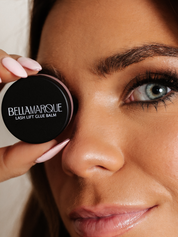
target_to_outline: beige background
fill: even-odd
[[[0,48],[10,54],[18,54],[23,56],[27,56],[28,40],[28,28],[29,6],[28,0],[0,0]],[[30,183],[27,175],[23,175],[23,176],[6,181],[0,184],[0,237],[17,237],[17,235],[20,223],[20,215],[29,193],[30,189]],[[18,141],[8,132],[3,123],[1,115],[0,116],[0,147],[7,146]],[[0,93],[0,103],[4,92]]]

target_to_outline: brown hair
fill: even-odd
[[[56,1],[57,0],[42,0],[44,1],[38,0],[33,0],[33,4],[32,8],[31,19],[30,38],[30,51],[29,53],[31,58],[36,59],[40,42],[41,34],[46,18],[51,9]]]
[[[67,232],[60,217],[58,210],[56,205],[48,182],[43,164],[37,164],[31,168],[30,172],[33,188],[32,192],[29,199],[24,212],[22,225],[19,237],[61,237],[59,236],[66,237],[70,236]],[[30,40],[30,49],[29,56],[34,59],[36,59],[40,42],[41,34],[44,23],[49,12],[57,0],[33,0],[33,3],[31,19]],[[168,0],[168,1],[176,15],[178,11],[178,5],[177,0]]]

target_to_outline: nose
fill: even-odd
[[[118,136],[118,130],[115,128],[118,127],[118,121],[112,112],[106,108],[100,107],[95,104],[95,107],[92,103],[92,106],[85,106],[85,108],[81,108],[76,117],[73,125],[72,134],[73,132],[72,138],[70,142],[64,150],[62,157],[62,166],[65,173],[70,176],[76,175],[80,177],[87,178],[91,177],[95,174],[101,174],[107,173],[111,175],[119,170],[123,167],[124,163],[124,158],[120,145],[120,136]]]

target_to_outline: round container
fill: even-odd
[[[17,138],[25,142],[34,144],[43,143],[51,140],[57,137],[66,127],[70,121],[72,117],[73,111],[73,102],[72,97],[68,89],[62,82],[55,78],[51,76],[40,74],[29,76],[29,77],[20,79],[11,85],[5,94],[3,98],[2,105],[2,116],[5,124],[9,131]]]

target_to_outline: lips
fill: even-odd
[[[98,207],[92,208],[80,208],[76,209],[70,214],[70,218],[72,219],[75,231],[79,236],[86,237],[110,237],[119,236],[123,234],[132,228],[140,222],[147,214],[152,208],[144,208],[132,207],[128,206],[123,208],[117,207],[104,207],[96,208]]]

